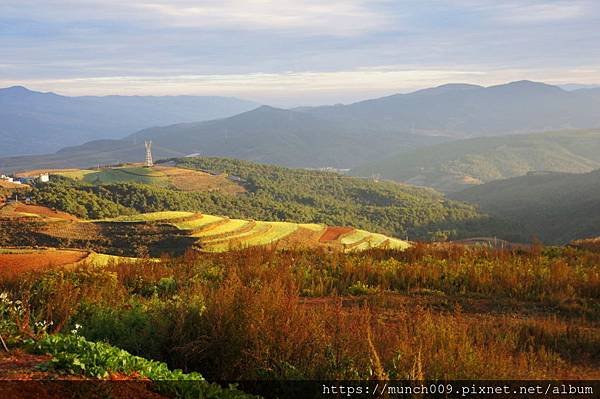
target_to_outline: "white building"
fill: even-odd
[[[49,174],[47,173],[42,173],[44,174],[40,174],[39,179],[40,182],[44,183],[49,182]]]

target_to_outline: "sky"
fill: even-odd
[[[211,95],[234,96],[282,107],[349,102],[456,82],[490,85],[525,79],[555,84],[600,84],[600,0],[519,1],[473,0],[206,0],[126,0],[0,0],[0,87],[23,85],[31,89],[69,95]]]

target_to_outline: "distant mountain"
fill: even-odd
[[[536,236],[547,243],[566,243],[575,239],[600,236],[600,169],[586,174],[551,173],[533,173],[523,176],[489,183],[452,194],[452,198],[478,205],[480,209],[493,215],[519,224],[523,227],[523,231]]]
[[[442,191],[457,191],[467,187],[495,180],[523,175],[531,171],[551,171],[580,173],[589,172],[600,167],[600,129],[596,130],[581,130],[502,136],[488,137],[460,140],[399,153],[391,157],[374,161],[353,169],[350,173],[360,176],[369,176],[379,174],[384,178],[402,182],[435,188]]]
[[[565,90],[572,91],[582,89],[587,89],[600,88],[600,85],[596,84],[564,84],[560,85],[557,85],[561,88]]]
[[[302,108],[301,112],[307,112],[325,119],[336,120],[386,131],[401,131],[419,134],[438,134],[456,137],[469,137],[577,128],[600,127],[600,97],[578,90],[569,92],[558,87],[530,81],[520,81],[489,87],[461,84],[452,84],[405,94],[401,94],[345,105],[308,108]]]
[[[95,139],[119,138],[146,127],[184,122],[207,120],[234,115],[257,107],[258,104],[240,99],[223,97],[171,96],[154,97],[144,96],[67,97],[51,93],[44,93],[32,91],[20,86],[0,89],[0,156],[48,153],[69,145],[79,144]]]
[[[459,138],[575,128],[600,127],[600,92],[592,89],[569,92],[555,86],[526,81],[521,81],[498,86],[486,87],[463,84],[453,84],[346,105],[298,108],[291,110],[263,107],[231,117],[203,122],[178,124],[142,130],[122,140],[88,143],[83,146],[65,149],[56,154],[44,157],[0,159],[0,168],[10,169],[35,164],[45,167],[60,166],[87,166],[99,163],[140,160],[141,140],[150,139],[154,140],[156,158],[193,154],[232,157],[255,161],[302,167],[323,167],[352,168],[371,161],[388,157],[402,151]],[[146,126],[154,124],[147,117]]]
[[[440,137],[425,136],[379,131],[321,118],[307,113],[262,106],[257,109],[231,117],[217,120],[144,129],[121,140],[101,140],[63,149],[53,155],[5,158],[0,159],[0,170],[6,171],[44,167],[76,167],[132,161],[144,161],[144,140],[153,140],[153,154],[156,159],[192,155],[228,157],[288,166],[305,167],[343,167],[354,166],[385,154],[390,154],[390,150],[404,149],[443,141]]]

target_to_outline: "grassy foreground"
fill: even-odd
[[[19,280],[0,280],[0,291],[12,301],[20,300],[26,312],[15,318],[16,331],[3,327],[2,334],[10,337],[8,345],[18,345],[21,333],[45,327],[50,334],[68,331],[81,324],[78,334],[91,342],[104,341],[134,355],[166,363],[169,367],[202,374],[207,380],[364,379],[376,378],[443,379],[600,379],[600,314],[597,304],[600,297],[600,253],[574,248],[533,248],[527,251],[505,251],[449,245],[417,245],[404,251],[374,250],[352,253],[312,251],[277,251],[255,248],[218,254],[188,255],[183,257],[135,264],[119,263],[100,268],[40,271],[21,275]]]

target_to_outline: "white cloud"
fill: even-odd
[[[543,81],[554,84],[600,82],[600,70],[593,67],[584,67],[571,70],[566,76],[563,69],[496,69],[484,66],[467,66],[450,68],[404,67],[400,65],[384,65],[384,66],[344,71],[328,72],[299,72],[197,75],[155,76],[117,76],[59,79],[39,79],[23,81],[0,80],[0,87],[16,84],[23,84],[36,90],[57,92],[70,95],[104,95],[108,94],[147,95],[176,95],[180,94],[236,96],[248,98],[279,106],[294,106],[304,104],[318,104],[356,101],[362,99],[401,92],[407,92],[438,85],[458,82],[487,85],[501,84],[509,81],[525,79]]]
[[[7,16],[22,16],[27,15],[59,21],[96,20],[107,20],[144,21],[151,25],[191,28],[236,30],[266,29],[303,31],[310,34],[329,35],[353,35],[376,30],[383,30],[392,23],[392,16],[376,9],[375,3],[385,3],[389,1],[345,0],[207,0],[200,1],[180,0],[134,0],[126,1],[104,0],[62,0],[48,1],[43,7],[31,0],[3,0],[0,6],[0,14]]]
[[[502,21],[514,23],[528,23],[549,22],[565,20],[569,20],[585,16],[586,8],[584,3],[575,1],[543,4],[533,4],[508,7],[503,10],[500,8],[503,12],[499,15],[498,19]]]
[[[142,2],[138,7],[158,13],[166,18],[163,22],[181,26],[204,27],[212,27],[230,29],[272,28],[277,29],[299,29],[314,30],[320,33],[345,34],[351,34],[385,28],[390,22],[386,15],[378,13],[368,6],[367,1],[347,0],[331,0],[327,1],[311,0],[255,0],[251,1],[229,0],[219,1],[189,2],[188,1],[170,2],[158,1]]]

